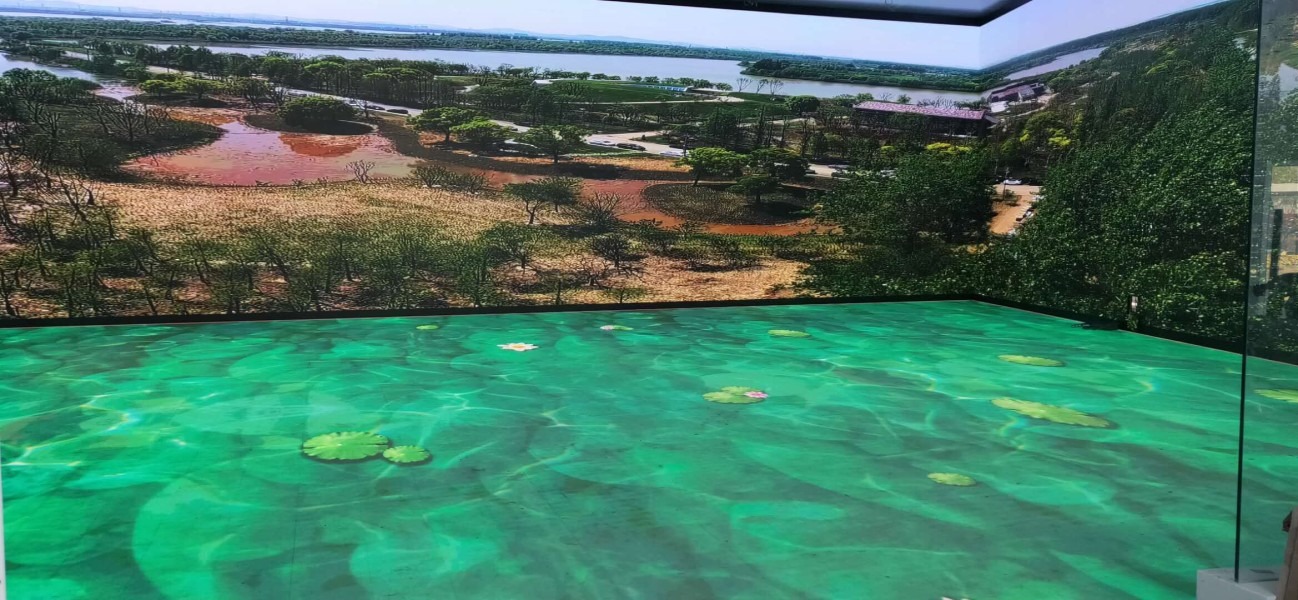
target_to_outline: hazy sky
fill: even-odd
[[[1048,46],[1203,4],[1203,0],[1036,0],[980,31],[976,28],[769,14],[744,11],[658,6],[598,0],[377,0],[366,2],[339,0],[79,0],[83,4],[132,7],[187,12],[251,13],[266,15],[486,29],[513,29],[553,34],[622,36],[668,42],[976,68]]]

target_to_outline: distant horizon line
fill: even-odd
[[[143,18],[175,18],[201,20],[222,20],[260,25],[280,25],[292,29],[315,27],[326,29],[350,30],[365,28],[385,33],[405,34],[468,33],[492,35],[523,35],[541,39],[554,38],[571,41],[601,41],[605,43],[658,45],[667,47],[746,52],[780,56],[812,58],[826,60],[856,61],[903,65],[915,67],[931,67],[962,71],[972,74],[980,74],[1022,58],[1091,37],[1101,35],[1136,25],[1123,26],[1074,39],[1060,42],[979,67],[971,67],[852,57],[749,48],[726,47],[592,34],[572,34],[544,33],[506,28],[498,29],[478,29],[437,25],[416,25],[395,23],[305,18],[254,13],[221,13],[173,11],[124,6],[114,7],[82,4],[75,2],[55,2],[66,6],[45,6],[43,2],[13,4],[0,0],[0,11],[9,11],[52,15],[75,14],[95,17],[132,16]],[[1220,3],[1226,0],[1204,0],[1204,2],[1186,10],[1164,14],[1150,19],[1146,22]],[[511,52],[528,52],[523,49]]]
[[[979,72],[981,68],[842,56],[823,54],[814,54],[755,48],[713,46],[684,42],[676,42],[594,34],[546,33],[505,28],[499,29],[479,29],[439,25],[417,25],[382,22],[318,19],[249,13],[219,13],[168,11],[124,6],[112,7],[71,3],[69,7],[22,5],[0,2],[0,11],[10,11],[52,14],[75,14],[91,16],[137,16],[150,18],[217,19],[268,25],[295,24],[306,27],[347,29],[366,28],[385,32],[410,34],[456,32],[504,35],[524,35],[544,39],[548,37],[569,40],[597,40],[613,43],[658,45],[671,47],[738,51],[788,56],[847,61],[859,61],[896,64],[923,67],[934,67]]]

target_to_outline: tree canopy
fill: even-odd
[[[747,162],[747,158],[742,154],[721,148],[711,147],[705,147],[692,150],[684,157],[677,161],[678,165],[689,167],[694,175],[694,186],[698,185],[701,177],[719,177],[730,178],[740,175],[744,166]]]
[[[456,107],[440,107],[426,110],[419,114],[408,119],[409,124],[420,131],[431,131],[444,133],[446,142],[450,140],[452,129],[456,127],[473,121],[482,117],[480,113],[471,109]]]
[[[338,99],[315,95],[295,98],[285,103],[278,113],[283,120],[290,125],[311,126],[319,126],[353,118],[356,112],[353,107]]]
[[[450,128],[450,133],[460,142],[472,147],[484,150],[497,147],[509,139],[514,133],[513,129],[496,123],[488,119],[478,118],[471,121]]]
[[[580,127],[565,125],[558,126],[544,126],[534,127],[517,138],[519,142],[533,146],[550,156],[557,165],[561,156],[578,150],[585,146],[585,136],[589,133]]]

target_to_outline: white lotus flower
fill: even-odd
[[[521,352],[533,350],[538,348],[538,346],[528,343],[516,343],[502,344],[498,346],[499,348],[514,351]]]

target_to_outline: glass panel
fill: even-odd
[[[1257,123],[1256,184],[1253,209],[1253,233],[1247,350],[1242,413],[1244,417],[1237,570],[1240,581],[1263,581],[1277,578],[1272,567],[1281,562],[1285,539],[1280,523],[1298,501],[1298,368],[1292,365],[1298,361],[1298,49],[1294,29],[1298,22],[1298,3],[1293,0],[1264,0],[1262,8],[1261,51]]]

